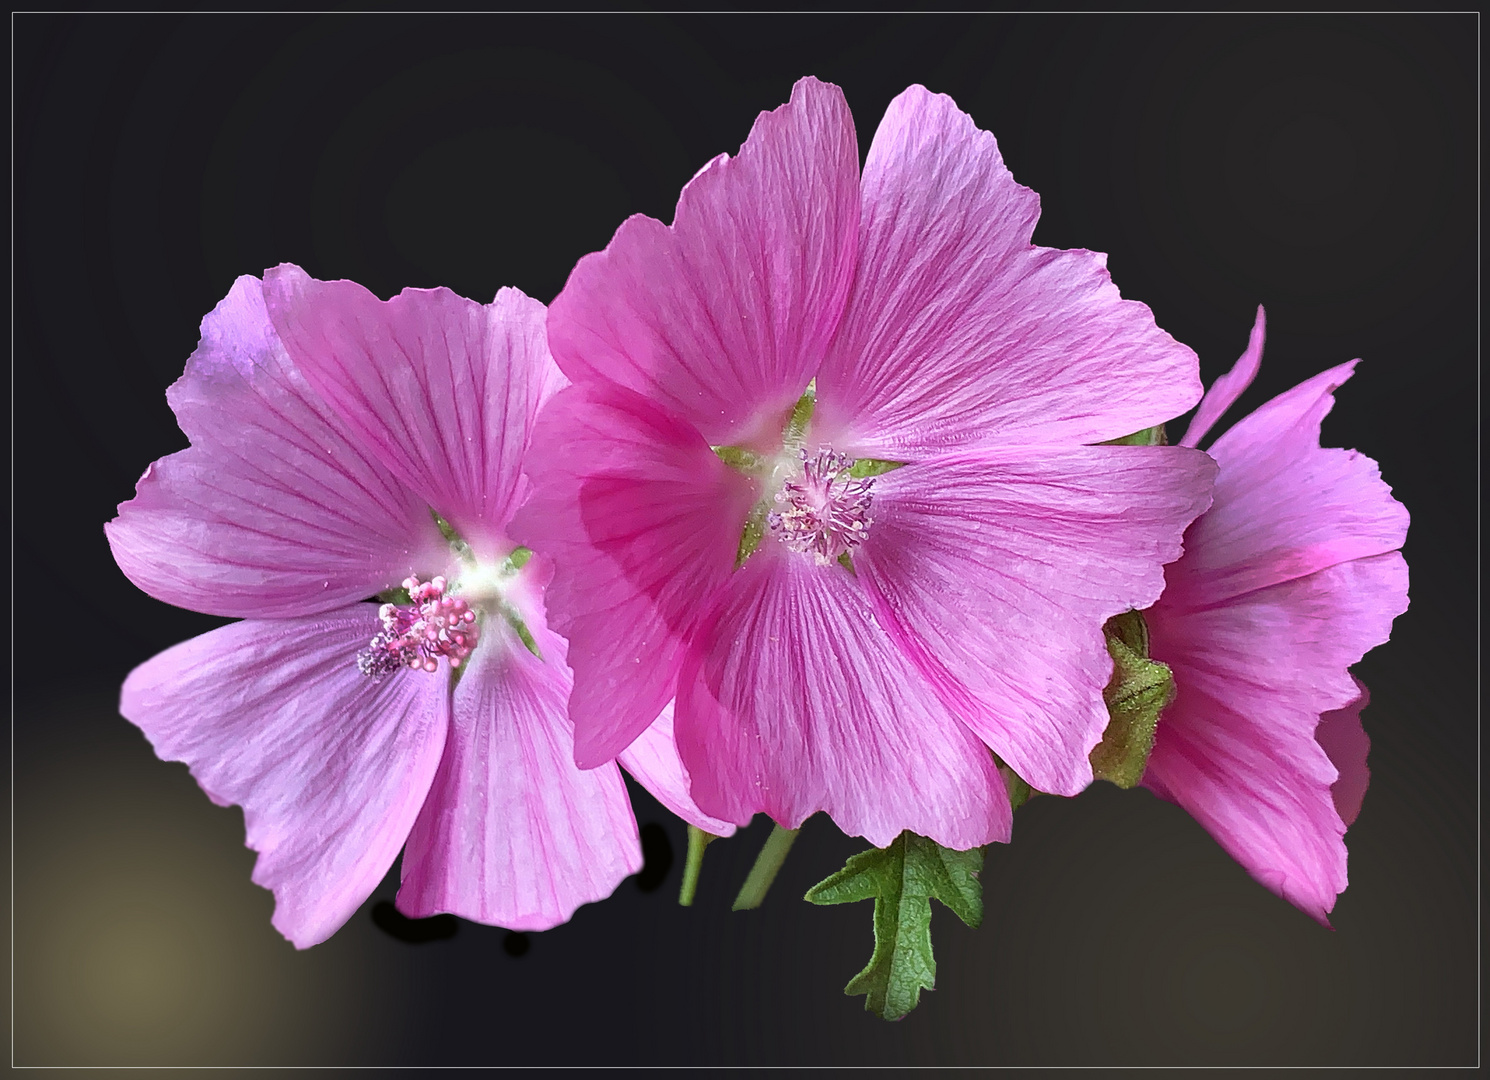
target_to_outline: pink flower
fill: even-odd
[[[565,643],[545,624],[542,596],[550,569],[508,540],[506,526],[529,486],[522,472],[532,421],[540,405],[565,383],[545,349],[543,305],[509,288],[484,307],[445,290],[408,290],[385,304],[352,282],[317,282],[292,265],[242,279],[203,322],[201,343],[167,396],[191,447],[154,463],[106,531],[119,566],[139,587],[169,604],[245,619],[171,648],[130,673],[120,705],[165,760],[184,760],[213,802],[243,806],[248,845],[260,853],[252,879],[276,894],[274,925],[299,948],[327,939],[356,910],[405,848],[398,907],[411,917],[447,912],[516,929],[544,929],[566,920],[579,904],[605,897],[641,864],[636,826],[616,767],[582,773],[573,766]],[[723,832],[689,805],[666,717],[646,732],[622,762],[685,817]],[[360,601],[401,584],[409,595],[381,606]]]
[[[1367,739],[1359,721],[1367,690],[1347,672],[1369,649],[1388,640],[1392,620],[1408,608],[1408,569],[1400,552],[1410,519],[1370,459],[1354,451],[1320,448],[1320,423],[1333,405],[1333,391],[1350,377],[1357,360],[1323,372],[1273,399],[1223,434],[1208,451],[1220,465],[1213,505],[1185,534],[1185,555],[1166,569],[1167,588],[1148,613],[1152,655],[1171,666],[1178,696],[1162,715],[1143,783],[1188,810],[1259,882],[1323,923],[1347,883],[1344,832],[1359,810],[1367,781]],[[1181,445],[1194,446],[1251,382],[1260,365],[1265,319],[1260,307],[1248,350],[1206,395]]]
[[[959,850],[1008,837],[1012,815],[989,748],[1041,790],[1075,793],[1092,779],[1088,756],[1108,720],[1101,693],[1112,667],[1100,628],[1109,615],[1153,602],[1185,526],[1207,503],[1213,465],[1201,454],[1174,448],[1091,445],[1161,423],[1200,398],[1195,356],[1157,328],[1147,307],[1118,297],[1100,254],[1032,247],[1038,197],[1012,180],[993,141],[948,99],[914,86],[891,103],[860,177],[857,137],[841,91],[804,78],[787,105],[759,118],[738,157],[712,160],[683,190],[672,227],[640,215],[625,221],[606,250],[582,259],[549,314],[550,348],[572,385],[548,404],[535,437],[535,497],[514,522],[513,535],[556,558],[549,611],[570,642],[577,762],[589,768],[613,758],[675,694],[677,740],[699,807],[738,824],[762,810],[789,828],[823,809],[846,831],[883,846],[907,828]]]

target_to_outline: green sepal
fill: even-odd
[[[1147,627],[1140,613],[1131,611],[1111,618],[1104,627],[1107,648],[1114,662],[1113,674],[1103,693],[1110,719],[1102,740],[1089,756],[1095,778],[1107,780],[1123,788],[1132,788],[1140,782],[1153,746],[1159,716],[1175,695],[1172,674],[1167,665],[1149,658],[1149,637]]]
[[[1012,810],[1017,810],[1029,800],[1037,792],[1021,777],[1006,765],[1000,763],[998,769],[1001,776],[1004,780]]]
[[[1156,426],[1144,429],[1120,438],[1105,441],[1102,445],[1120,445],[1159,446],[1168,445],[1164,423]]]
[[[500,611],[504,618],[526,647],[533,655],[541,660],[542,656],[537,643],[518,610],[509,601],[500,601]]]
[[[874,898],[874,948],[869,964],[844,987],[847,995],[866,995],[865,1008],[888,1020],[900,1019],[917,1005],[922,989],[934,989],[936,968],[930,933],[932,896],[949,908],[966,924],[976,929],[982,918],[981,885],[977,876],[983,865],[983,849],[955,852],[911,832],[903,832],[886,849],[873,849],[851,856],[844,868],[811,888],[804,899],[822,906]]]
[[[806,430],[815,409],[815,378],[809,382],[803,394],[795,404],[788,417],[783,433],[782,441],[784,449],[795,450],[801,447],[805,440]]]
[[[853,576],[857,576],[850,553],[846,551],[838,555],[837,562],[849,572]]]
[[[376,594],[376,598],[380,603],[390,603],[400,606],[413,606],[413,601],[407,590],[402,585],[384,590]]]
[[[856,478],[865,478],[878,476],[903,467],[906,463],[870,458],[861,458],[856,460],[849,470],[849,476]]]
[[[432,507],[428,510],[432,519],[451,548],[460,558],[467,562],[474,562],[474,556],[469,546],[446,519]]]
[[[712,447],[713,451],[726,466],[747,475],[756,475],[765,468],[769,458],[750,450],[740,447],[726,445]]]
[[[738,546],[734,569],[739,570],[750,556],[758,549],[764,535],[768,511],[766,503],[762,501],[755,504],[752,508],[743,527],[740,541]]]
[[[503,568],[504,576],[514,574],[523,568],[531,558],[533,554],[532,550],[526,547],[518,546],[506,558]]]

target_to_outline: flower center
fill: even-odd
[[[447,595],[447,580],[438,575],[425,584],[413,575],[401,582],[412,602],[409,606],[386,603],[378,609],[383,628],[358,655],[357,662],[362,673],[378,680],[402,668],[436,672],[440,656],[446,658],[451,669],[457,669],[475,648],[479,635],[476,613],[464,599]]]
[[[829,448],[823,448],[810,457],[806,450],[799,450],[800,468],[784,480],[774,496],[775,508],[768,513],[766,520],[772,532],[792,551],[812,555],[818,564],[825,565],[839,559],[863,542],[873,521],[871,513],[873,478],[853,475],[854,460]]]

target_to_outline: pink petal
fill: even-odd
[[[711,444],[735,444],[763,434],[779,435],[781,421],[814,373],[838,319],[851,281],[859,211],[857,142],[850,113],[839,89],[806,77],[796,84],[789,104],[759,117],[736,159],[723,154],[704,167],[682,191],[672,227],[638,214],[624,222],[605,251],[582,258],[550,311],[549,336],[555,358],[571,380],[607,379],[637,390],[690,421]]]
[[[569,639],[569,661],[576,675],[569,711],[576,728],[576,760],[583,769],[611,760],[650,725],[673,695],[684,648],[707,600],[730,576],[746,516],[756,495],[747,479],[723,465],[693,428],[627,390],[599,383],[572,386],[557,395],[540,420],[531,456],[535,495],[512,522],[511,534],[521,542],[552,556],[558,569],[546,595],[551,625]]]
[[[508,628],[488,617],[481,642],[455,689],[451,737],[427,801],[408,839],[397,907],[412,918],[444,912],[516,930],[544,930],[567,921],[579,905],[608,897],[620,881],[643,866],[637,831],[622,778],[613,763],[583,773],[573,765],[573,736],[564,709],[571,683],[562,640],[531,618],[527,621],[543,655],[542,661],[528,652]]]
[[[1331,787],[1332,800],[1345,826],[1353,824],[1359,813],[1369,781],[1370,774],[1367,764],[1370,742],[1361,720],[1361,713],[1370,701],[1369,691],[1359,679],[1354,679],[1361,696],[1345,708],[1323,713],[1314,736],[1337,770],[1338,777]]]
[[[1220,606],[1199,610],[1176,609],[1163,600],[1147,613],[1153,655],[1172,667],[1179,696],[1162,717],[1146,777],[1196,817],[1254,877],[1322,922],[1345,884],[1344,823],[1331,793],[1338,771],[1315,736],[1322,714],[1351,708],[1362,694],[1346,669],[1389,636],[1392,619],[1407,608],[1407,566],[1396,552],[1343,563],[1309,575],[1258,590]]]
[[[119,517],[104,526],[113,554],[124,573],[141,589],[166,603],[218,615],[267,617],[315,614],[367,598],[414,572],[443,568],[449,552],[422,501],[365,453],[297,371],[270,325],[259,280],[245,275],[203,321],[201,341],[181,377],[166,394],[191,447],[155,462],[140,480],[134,499],[119,506]]]
[[[736,831],[733,824],[705,815],[692,800],[689,775],[679,756],[674,739],[673,704],[669,703],[655,722],[642,733],[617,759],[621,766],[669,810],[684,821],[716,836],[730,836]]]
[[[824,809],[843,831],[883,848],[906,828],[957,850],[1009,839],[1012,816],[1004,786],[987,749],[947,709],[910,662],[879,627],[857,581],[836,563],[820,568],[769,539],[736,574],[707,631],[700,636],[679,679],[676,736],[697,804],[707,813],[744,825],[760,810],[784,826],[796,829],[810,814]]]
[[[249,847],[259,852],[252,881],[275,892],[274,926],[300,949],[327,939],[353,914],[383,877],[406,838],[429,788],[445,744],[449,698],[446,678],[408,671],[377,682],[360,673],[355,657],[379,628],[375,606],[359,605],[319,617],[233,623],[169,649],[132,671],[123,688],[120,711],[142,729],[162,760],[184,761],[214,803],[242,805]]]
[[[1214,466],[1202,453],[1177,447],[1021,447],[965,453],[895,470],[876,480],[871,533],[853,558],[880,620],[961,719],[1022,777],[1039,790],[1073,796],[1093,779],[1088,756],[1109,721],[1101,693],[1113,670],[1101,628],[1107,617],[1151,604],[1163,589],[1162,563],[1178,556],[1183,529],[1207,505]]]
[[[266,295],[275,325],[309,383],[319,391],[375,457],[437,510],[468,540],[496,546],[507,522],[524,495],[523,458],[538,409],[564,382],[546,349],[544,305],[514,289],[502,289],[486,307],[444,289],[407,289],[386,303],[352,281],[316,282],[297,267],[286,265],[266,273]]]
[[[1202,396],[1195,355],[1157,327],[1147,306],[1120,298],[1098,253],[1037,248],[1029,243],[1038,214],[1038,197],[1012,180],[992,135],[979,129],[949,98],[913,85],[892,102],[874,138],[865,168],[857,277],[841,326],[818,377],[818,429],[824,439],[857,456],[905,458],[960,447],[1015,443],[1086,443],[1112,439],[1164,421],[1189,408]]]
[[[1196,447],[1214,424],[1250,385],[1259,371],[1265,336],[1265,315],[1263,307],[1259,305],[1247,348],[1230,371],[1218,378],[1203,398],[1184,436],[1178,443],[1183,446]]]
[[[1319,447],[1321,421],[1333,404],[1332,392],[1350,376],[1356,361],[1328,370],[1273,399],[1223,434],[1208,451],[1220,466],[1213,509],[1201,518],[1186,537],[1186,557],[1167,570],[1166,605],[1197,607],[1216,604],[1252,590],[1297,578],[1339,563],[1395,550],[1403,545],[1409,521],[1408,513],[1381,478],[1376,462],[1354,451]]]

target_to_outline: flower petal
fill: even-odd
[[[839,88],[807,78],[796,83],[789,104],[759,117],[736,159],[723,154],[704,167],[682,191],[672,227],[639,214],[624,222],[605,251],[582,258],[550,311],[549,336],[556,361],[572,380],[610,379],[650,397],[696,426],[711,444],[739,443],[761,433],[757,424],[779,425],[817,368],[841,312],[852,277],[859,209],[857,142],[850,113]]]
[[[1202,400],[1179,446],[1196,447],[1214,424],[1230,407],[1252,382],[1259,370],[1265,337],[1265,315],[1263,307],[1259,305],[1247,348],[1231,369],[1215,381]]]
[[[358,605],[319,617],[235,623],[174,646],[134,670],[124,683],[120,708],[124,716],[141,728],[163,761],[184,761],[213,802],[243,806],[248,846],[259,852],[252,881],[275,892],[274,926],[300,949],[327,939],[354,913],[383,877],[407,837],[440,761],[448,720],[447,679],[408,671],[376,682],[360,673],[355,657],[380,627],[374,605]]]
[[[501,289],[492,303],[484,306],[443,289],[407,289],[386,303],[351,281],[320,282],[287,264],[265,274],[270,314],[290,353],[307,378],[377,459],[439,511],[468,540],[494,546],[523,495],[522,462],[537,410],[565,381],[546,350],[544,305],[514,289]]]
[[[1208,451],[1220,466],[1213,509],[1199,519],[1185,539],[1186,557],[1167,570],[1166,605],[1203,607],[1353,559],[1377,555],[1402,547],[1410,520],[1406,508],[1392,496],[1373,460],[1354,451],[1320,447],[1320,424],[1333,405],[1333,391],[1351,376],[1356,360],[1324,372],[1277,397],[1232,427]]]
[[[315,614],[367,598],[410,574],[443,567],[449,553],[422,500],[367,455],[297,370],[270,324],[260,281],[245,275],[202,323],[201,342],[167,396],[191,447],[153,463],[105,531],[118,565],[136,586],[166,603],[218,615],[260,617]]]
[[[613,763],[583,773],[573,765],[573,740],[565,708],[571,682],[561,639],[530,618],[529,625],[544,659],[533,656],[510,632],[488,619],[483,640],[455,688],[451,737],[425,806],[411,832],[405,852],[397,908],[413,918],[447,911],[472,920],[524,931],[544,930],[567,921],[579,905],[608,897],[622,880],[643,866],[637,830],[622,778]]]
[[[678,753],[674,739],[673,705],[670,701],[656,721],[641,734],[617,759],[620,765],[670,811],[688,823],[716,836],[730,836],[737,830],[734,824],[704,814],[693,801],[690,791],[690,779]]]
[[[949,449],[1008,443],[1088,443],[1117,438],[1169,419],[1191,407],[1202,396],[1195,355],[1157,327],[1147,306],[1121,299],[1098,253],[1037,248],[1029,243],[1038,214],[1038,197],[1012,180],[992,135],[979,129],[949,98],[913,85],[892,102],[873,140],[863,178],[863,211],[855,286],[836,337],[818,377],[818,430],[841,451],[900,460]]]
[[[1346,669],[1389,636],[1392,619],[1407,608],[1407,566],[1396,552],[1348,562],[1252,592],[1225,605],[1197,611],[1174,608],[1162,601],[1147,613],[1152,655],[1172,666],[1177,689],[1176,700],[1163,714],[1145,779],[1190,812],[1257,880],[1322,922],[1346,884],[1342,818],[1331,792],[1339,774],[1316,737],[1322,714],[1351,709],[1362,693]]]
[[[585,769],[613,759],[646,729],[673,696],[684,647],[710,597],[729,578],[754,492],[746,478],[725,466],[690,426],[628,390],[598,383],[574,385],[557,395],[540,420],[529,460],[535,483],[534,496],[513,521],[511,534],[523,543],[552,557],[558,569],[546,595],[550,623],[567,638],[576,683],[569,707],[576,731],[576,761]]]
[[[701,634],[679,678],[676,731],[679,752],[690,774],[694,799],[705,812],[744,825],[759,810],[793,829],[813,813],[824,809],[842,830],[883,848],[906,828],[959,851],[1009,838],[1013,818],[1005,789],[987,749],[951,713],[877,623],[857,581],[836,564],[820,568],[769,539],[735,576],[707,631]]]
[[[1332,799],[1345,826],[1353,824],[1359,813],[1369,781],[1370,774],[1367,762],[1371,742],[1361,722],[1361,713],[1370,701],[1369,691],[1359,679],[1354,679],[1360,694],[1359,698],[1344,708],[1323,713],[1314,736],[1337,770],[1339,776],[1331,786]]]
[[[1171,447],[1023,447],[964,453],[893,471],[875,481],[872,530],[853,560],[882,622],[958,716],[1025,780],[1041,791],[1074,796],[1093,779],[1088,757],[1109,720],[1101,693],[1113,670],[1101,627],[1112,614],[1146,607],[1158,597],[1163,585],[1162,563],[1177,556],[1184,527],[1207,505],[1214,466],[1201,452]]]

